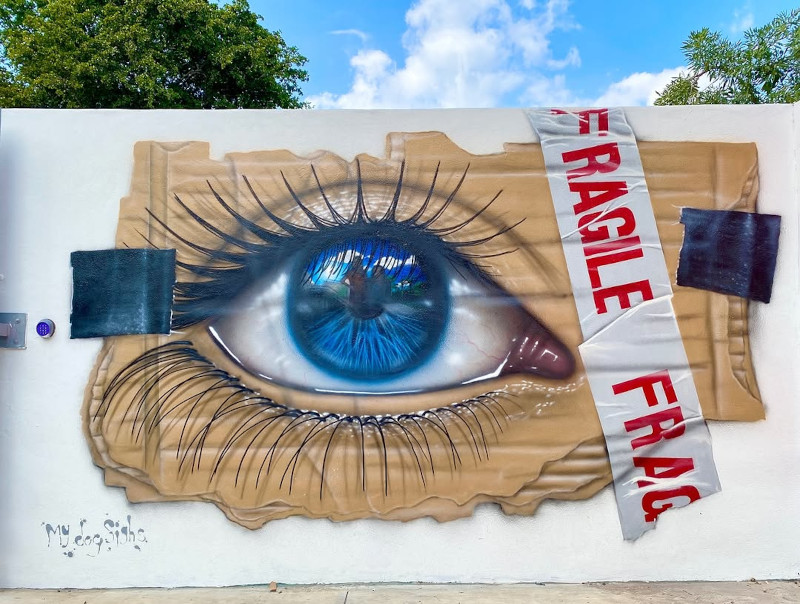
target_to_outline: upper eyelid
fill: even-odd
[[[280,200],[277,206],[298,208],[305,220],[305,225],[280,216],[269,207],[275,200],[264,201],[256,190],[257,182],[242,176],[257,215],[249,217],[234,209],[222,189],[206,181],[211,204],[193,204],[175,193],[177,212],[186,214],[191,220],[177,220],[174,227],[148,210],[151,218],[180,244],[177,262],[179,279],[176,285],[176,301],[172,327],[180,329],[214,316],[214,304],[231,298],[231,291],[239,292],[253,280],[253,268],[260,261],[267,264],[292,252],[292,248],[307,244],[306,238],[318,238],[354,224],[392,226],[409,234],[419,234],[438,246],[437,252],[455,266],[457,271],[466,270],[483,279],[488,279],[480,259],[508,253],[515,249],[485,250],[490,243],[519,224],[492,226],[489,232],[478,229],[479,235],[469,238],[470,232],[500,195],[500,191],[459,220],[448,222],[449,216],[458,208],[457,195],[468,174],[469,165],[461,172],[455,185],[441,190],[438,164],[428,184],[407,184],[404,162],[392,187],[391,201],[385,209],[373,209],[367,199],[370,188],[381,187],[386,192],[386,181],[375,182],[362,179],[360,164],[357,160],[358,176],[355,182],[324,183],[311,164],[317,189],[298,191],[284,174],[280,172],[287,199]],[[336,208],[337,200],[329,192],[348,186],[356,198],[349,214]],[[203,246],[191,239],[192,224],[207,238],[218,241],[218,247]],[[234,235],[218,225],[231,222],[246,235]],[[307,197],[316,193],[321,199],[316,200],[324,207],[319,213]],[[191,205],[202,205],[208,216],[201,215],[201,211],[192,209]],[[421,200],[408,198],[408,192],[423,196]],[[417,204],[409,209],[407,204]]]

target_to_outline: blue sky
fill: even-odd
[[[692,30],[708,27],[738,39],[746,28],[765,24],[779,12],[798,7],[798,3],[782,0],[691,0],[620,0],[605,2],[592,0],[326,0],[251,0],[251,9],[264,17],[265,27],[281,31],[287,43],[296,46],[308,59],[309,81],[303,87],[305,100],[320,108],[507,107],[553,105],[651,105],[655,95],[685,65],[680,46]]]

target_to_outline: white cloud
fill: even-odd
[[[360,38],[361,42],[366,43],[369,38],[368,34],[360,30],[356,29],[343,29],[341,30],[335,30],[330,32],[330,34],[335,35],[352,35]]]
[[[576,95],[567,87],[565,75],[560,74],[550,77],[533,78],[527,85],[521,99],[523,104],[527,106],[593,107],[635,106],[652,105],[659,94],[674,77],[685,71],[684,67],[667,68],[658,73],[638,72],[610,84],[600,96],[592,98]]]
[[[568,52],[565,58],[560,60],[554,59],[548,59],[546,63],[549,69],[560,70],[570,66],[580,67],[581,61],[577,47],[571,47]]]
[[[543,106],[568,107],[589,106],[591,103],[574,95],[566,86],[566,78],[562,73],[549,77],[542,75],[531,77],[520,97],[520,101],[523,106]]]
[[[658,73],[639,72],[632,74],[617,82],[611,84],[602,95],[589,104],[596,106],[627,106],[652,105],[659,94],[674,77],[678,76],[686,68],[678,67],[665,69]]]
[[[732,34],[740,34],[754,26],[754,16],[748,5],[744,7],[734,10],[732,22],[729,25],[729,29]]]
[[[381,50],[362,50],[350,60],[355,70],[355,77],[349,92],[343,95],[336,96],[326,92],[321,95],[308,99],[315,107],[324,108],[332,107],[347,108],[367,108],[380,106],[380,98],[384,92],[381,88],[393,66],[391,58]]]
[[[578,28],[569,16],[569,0],[418,0],[406,13],[407,28],[402,40],[406,55],[399,65],[383,49],[363,48],[350,61],[353,77],[349,90],[343,94],[324,93],[305,99],[319,108],[492,107],[510,103],[525,106],[626,106],[652,104],[671,79],[679,74],[680,68],[665,69],[657,73],[637,72],[609,85],[597,98],[576,95],[567,84],[568,70],[582,65],[579,50],[573,46],[564,55],[556,56],[551,47],[551,38],[555,31]],[[359,30],[341,30],[335,33],[359,35],[366,43],[367,35]]]
[[[378,49],[363,49],[350,59],[354,79],[347,94],[337,95],[328,92],[306,99],[314,106],[324,108],[490,107],[500,104],[504,96],[547,80],[563,88],[563,77],[548,72],[580,65],[580,53],[573,46],[564,57],[553,56],[549,37],[554,31],[575,27],[568,15],[569,0],[519,1],[520,9],[514,11],[507,0],[420,0],[406,12],[407,29],[402,40],[406,55],[402,65],[395,64],[386,53]]]

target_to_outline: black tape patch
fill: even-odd
[[[684,239],[680,254],[677,278],[678,285],[692,287],[766,302],[770,301],[777,254],[781,216],[732,211],[706,210],[683,208],[680,221],[685,225]]]
[[[96,251],[80,251],[71,253],[71,263],[73,270],[73,291],[71,321],[71,338],[87,338],[134,334],[168,334],[170,330],[171,311],[175,278],[175,250],[135,249],[115,249]]]

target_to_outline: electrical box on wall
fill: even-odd
[[[0,348],[13,349],[24,349],[26,341],[27,314],[23,313],[0,313]]]

